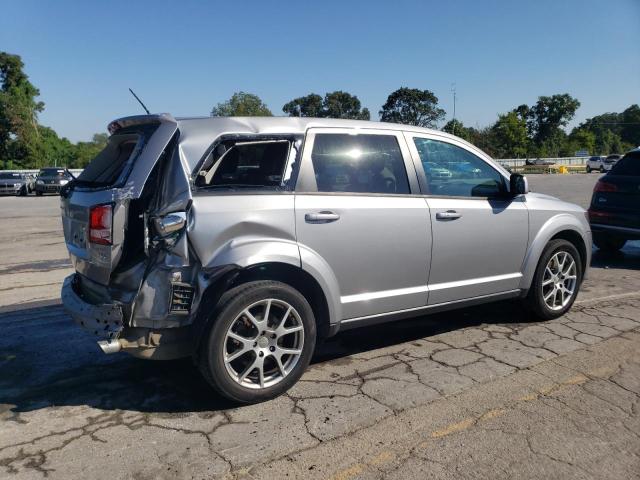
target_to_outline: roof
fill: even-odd
[[[215,139],[224,134],[293,134],[304,135],[308,128],[352,128],[403,131],[433,134],[467,144],[481,156],[488,159],[490,158],[474,146],[459,138],[442,131],[430,129],[410,125],[373,121],[326,118],[298,117],[182,117],[175,118],[164,112],[163,114],[145,115],[116,119],[112,124],[124,125],[138,123],[146,123],[150,121],[175,122],[180,130],[180,142],[181,150],[188,165],[193,169]]]

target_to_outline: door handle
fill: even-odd
[[[305,214],[305,221],[308,223],[328,223],[333,222],[339,220],[340,215],[333,212],[327,211],[323,211],[316,213],[309,213]]]
[[[436,219],[443,220],[453,220],[462,217],[462,214],[454,210],[447,210],[449,211],[441,212],[437,212],[436,215]]]

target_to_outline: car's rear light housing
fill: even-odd
[[[588,215],[588,220],[592,223],[598,223],[599,220],[603,220],[609,218],[611,215],[607,212],[590,209],[587,211]]]
[[[614,184],[607,182],[601,181],[601,180],[596,183],[596,184],[594,188],[594,192],[616,192],[618,191],[618,187]]]
[[[112,239],[113,208],[111,204],[104,204],[91,207],[90,211],[89,234],[89,242],[94,244],[105,245],[112,245]]]

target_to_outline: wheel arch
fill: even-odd
[[[540,258],[544,249],[551,240],[558,239],[563,239],[568,241],[574,245],[580,254],[583,274],[583,279],[590,262],[591,252],[591,242],[588,231],[585,230],[584,226],[574,215],[568,214],[560,214],[551,218],[541,227],[530,245],[524,261],[522,270],[523,274],[520,286],[522,290],[527,291],[530,287]]]

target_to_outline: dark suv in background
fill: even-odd
[[[595,186],[589,210],[589,216],[593,237],[594,244],[600,249],[606,251],[615,251],[621,249],[628,240],[640,239],[640,148],[637,148],[618,160],[609,172],[598,181]]]
[[[65,168],[42,168],[38,174],[35,187],[36,195],[40,196],[46,193],[54,193],[59,194],[61,189],[73,179],[73,175]]]

